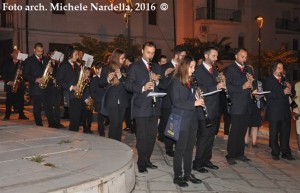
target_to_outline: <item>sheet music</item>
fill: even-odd
[[[57,61],[60,61],[61,57],[63,54],[61,52],[55,51],[54,52],[54,53],[52,57],[50,58]]]
[[[94,60],[94,58],[93,60],[94,56],[84,53],[83,57],[82,58],[83,61],[85,61],[85,66],[87,67],[91,67],[92,64]]]
[[[151,92],[149,92],[147,96],[148,97],[152,97],[153,96],[158,97],[162,97],[167,95],[167,93]]]
[[[28,58],[28,54],[26,54],[19,52],[17,56],[17,59],[23,61],[24,61]]]
[[[211,92],[205,93],[202,94],[203,97],[212,95],[216,93],[223,91],[221,90],[216,90]]]
[[[258,95],[262,95],[271,93],[271,91],[264,91],[260,92],[253,93],[251,94]]]

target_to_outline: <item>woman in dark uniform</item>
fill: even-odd
[[[196,100],[195,96],[192,92],[190,81],[191,76],[195,69],[196,61],[190,56],[185,56],[179,65],[174,75],[173,82],[171,86],[170,93],[172,104],[172,113],[176,114],[181,115],[182,119],[181,121],[179,138],[176,144],[173,163],[174,175],[174,183],[182,187],[188,186],[187,181],[191,181],[193,183],[201,183],[202,181],[198,179],[191,173],[192,165],[192,153],[196,138],[198,123],[196,115],[196,106],[204,106],[204,100],[200,99]],[[184,176],[182,169],[182,160],[184,165]]]

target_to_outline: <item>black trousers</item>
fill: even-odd
[[[228,135],[229,133],[230,126],[231,124],[231,120],[229,112],[228,114],[227,104],[223,105],[220,106],[221,113],[220,117],[218,119],[217,124],[216,131],[215,135],[217,135],[219,131],[221,118],[221,117],[223,113],[224,125],[224,135]]]
[[[289,145],[290,135],[291,125],[290,120],[283,120],[281,121],[269,121],[270,129],[270,138],[272,153],[271,151],[272,156],[279,156],[281,151],[282,155],[289,155],[291,154],[291,150]]]
[[[69,111],[70,117],[69,130],[74,131],[79,131],[79,127],[81,114],[82,103],[81,99],[74,98],[70,98],[69,101]]]
[[[196,167],[203,167],[203,165],[207,163],[211,160],[212,156],[212,150],[215,137],[215,134],[218,123],[218,119],[216,118],[214,119],[210,119],[212,124],[212,127],[206,127],[206,125],[205,120],[199,120],[198,123],[197,137],[196,148],[196,154],[195,159],[193,162],[193,166]]]
[[[122,133],[122,125],[124,118],[126,108],[119,105],[116,107],[118,108],[114,107],[107,107],[109,115],[110,123],[108,135],[109,138],[114,139],[120,141],[121,141]]]
[[[146,169],[146,164],[150,162],[150,158],[152,154],[156,140],[157,133],[157,129],[158,117],[136,117],[136,145],[138,153],[138,159],[137,164],[140,170],[141,169]]]
[[[11,113],[12,106],[14,106],[16,107],[20,117],[24,115],[24,89],[17,89],[19,90],[15,93],[11,92],[10,90],[6,92],[6,110],[5,115],[6,117],[10,117]]]
[[[99,135],[105,134],[105,129],[104,124],[105,116],[104,116],[100,113],[101,111],[101,107],[100,109],[101,105],[99,104],[96,105],[97,110],[96,108],[97,112],[97,116],[98,130]]]
[[[52,100],[53,114],[55,125],[55,126],[59,126],[61,117],[60,116],[60,107],[62,99],[62,90],[57,88],[53,86],[51,89],[52,91],[52,98],[51,96]]]
[[[51,96],[50,92],[48,92],[44,91],[42,95],[33,95],[31,96],[33,104],[33,113],[35,122],[37,126],[43,126],[43,124],[41,114],[43,108],[44,106],[44,108],[48,123],[49,126],[54,126],[55,124],[53,113],[53,109],[51,100]]]
[[[244,156],[245,143],[244,139],[249,123],[249,119],[250,115],[248,114],[245,114],[241,115],[231,115],[231,129],[229,133],[229,136],[227,146],[227,158],[237,158],[241,156]]]
[[[176,142],[169,138],[164,136],[164,132],[167,125],[168,120],[171,113],[171,108],[162,108],[161,111],[160,123],[159,124],[158,129],[160,137],[164,139],[163,140],[165,145],[166,152],[170,152],[173,151],[173,147],[175,143]]]
[[[93,116],[93,112],[92,110],[88,110],[86,107],[86,103],[83,101],[82,100],[81,116],[82,120],[83,132],[87,132],[91,131],[91,127]]]
[[[128,129],[129,127],[132,133],[136,132],[135,131],[135,127],[134,129],[135,126],[132,119],[131,118],[131,107],[130,107],[126,108],[126,109],[124,117],[124,120],[126,124],[126,126]]]
[[[180,130],[179,138],[177,142],[176,143],[173,162],[174,177],[177,177],[182,176],[182,163],[183,161],[184,169],[184,176],[190,176],[192,168],[192,160],[193,148],[195,144],[196,136],[198,127],[197,120],[196,116],[195,115],[193,120],[188,128],[184,130]]]

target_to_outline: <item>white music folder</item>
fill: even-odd
[[[54,52],[54,53],[51,58],[52,59],[56,61],[60,61],[61,58],[63,54],[61,52],[55,51]]]
[[[257,92],[251,94],[258,95],[262,95],[271,93],[271,91],[263,91],[261,92]]]
[[[214,91],[202,94],[203,97],[212,95],[216,93],[223,91],[221,90],[216,90]]]
[[[147,96],[148,97],[163,97],[167,95],[167,93],[153,92],[149,92]]]
[[[19,52],[17,56],[17,59],[21,61],[25,61],[28,57],[28,54],[26,54]]]
[[[91,67],[92,64],[94,60],[94,56],[84,53],[84,54],[82,58],[83,61],[85,61],[85,66],[87,67]]]

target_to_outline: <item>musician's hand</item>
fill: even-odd
[[[219,80],[223,81],[224,83],[226,80],[226,78],[222,72],[218,75]]]
[[[217,84],[217,88],[218,90],[222,89],[226,89],[226,86],[224,82],[220,82]]]
[[[204,107],[205,106],[204,99],[200,98],[201,99],[197,99],[194,104],[194,106],[203,106]]]
[[[8,85],[13,86],[14,81],[13,83],[13,81],[9,81],[8,84]]]
[[[246,75],[248,79],[248,81],[253,82],[255,80],[252,75],[253,74],[247,73]]]
[[[159,81],[160,77],[160,75],[156,75],[155,73],[151,73],[151,77],[150,78],[151,80],[156,82]]]
[[[22,74],[22,70],[20,69],[18,69],[17,72],[20,76]]]
[[[39,84],[44,83],[45,82],[44,78],[38,77],[40,78],[36,78],[35,82]]]
[[[108,78],[107,79],[109,83],[113,78],[115,74],[116,73],[112,72],[108,74]]]
[[[242,87],[244,90],[247,89],[252,88],[252,82],[248,81],[244,83]]]
[[[53,72],[53,67],[49,67],[49,73],[52,74]]]
[[[144,86],[144,91],[151,90],[153,90],[154,86],[153,82],[147,82]]]
[[[79,88],[76,86],[72,86],[72,91],[73,89],[76,93],[77,92]]]
[[[292,88],[291,84],[288,82],[286,82],[286,86],[290,89]]]
[[[284,89],[285,96],[286,95],[287,95],[291,94],[291,89],[287,87]]]
[[[116,75],[119,80],[122,76],[122,74],[120,70],[120,69],[117,69],[115,72]]]
[[[53,79],[53,84],[56,85],[56,79]]]
[[[165,71],[165,75],[166,77],[175,70],[174,69],[174,68],[169,68]]]

